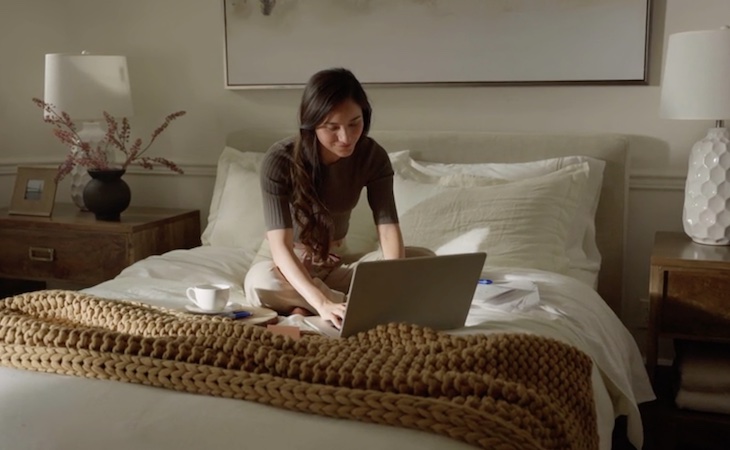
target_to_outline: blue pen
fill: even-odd
[[[478,282],[478,284],[485,285],[493,284],[493,280],[489,279],[479,279]]]
[[[242,310],[240,311],[235,311],[231,312],[223,313],[223,316],[226,317],[236,320],[236,319],[240,319],[248,317],[252,315],[252,313],[248,311]]]

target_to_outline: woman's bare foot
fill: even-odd
[[[305,308],[300,307],[297,307],[293,308],[290,314],[299,314],[305,316],[310,316],[314,315],[313,313]]]

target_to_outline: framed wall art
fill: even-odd
[[[21,215],[44,216],[51,216],[55,200],[57,185],[54,179],[57,173],[57,168],[35,167],[18,167],[17,171],[16,180],[9,210],[9,214]]]
[[[647,80],[650,12],[650,0],[227,0],[223,0],[225,28],[225,87],[235,89],[301,87],[315,71],[332,67],[347,67],[365,84],[397,85],[484,84],[645,84]]]

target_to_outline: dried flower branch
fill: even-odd
[[[166,116],[162,124],[154,130],[148,143],[143,147],[143,141],[139,138],[135,139],[130,145],[131,127],[127,118],[121,119],[121,127],[117,120],[106,112],[103,113],[107,128],[105,137],[92,148],[91,144],[80,137],[76,127],[71,118],[66,112],[57,112],[53,105],[33,97],[33,102],[44,110],[44,121],[54,126],[53,133],[61,142],[72,150],[59,166],[55,179],[57,183],[71,172],[75,166],[101,170],[111,169],[107,152],[114,149],[121,151],[125,156],[120,168],[125,169],[130,165],[135,164],[146,169],[152,169],[156,166],[163,166],[174,172],[182,174],[183,170],[174,163],[164,158],[142,156],[162,132],[176,119],[186,114],[186,111],[178,111]]]

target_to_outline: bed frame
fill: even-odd
[[[623,263],[627,214],[629,139],[625,136],[614,134],[565,134],[428,131],[379,131],[370,134],[389,151],[409,150],[414,159],[425,161],[450,163],[521,162],[572,155],[584,155],[603,160],[606,164],[601,194],[596,217],[596,234],[597,244],[602,256],[602,266],[598,281],[598,292],[618,316],[621,317],[623,293]],[[293,131],[256,129],[232,132],[226,139],[226,144],[234,148],[245,151],[266,151],[273,142],[293,134]]]

